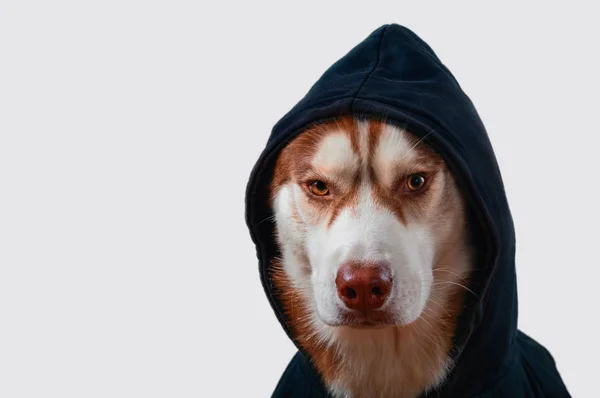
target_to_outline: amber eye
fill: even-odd
[[[414,174],[408,177],[407,184],[408,188],[412,191],[416,191],[420,189],[424,186],[425,182],[425,179],[423,175],[419,174]]]
[[[324,196],[329,194],[329,190],[327,186],[324,182],[320,181],[315,181],[311,183],[309,187],[311,192],[315,195],[320,196]]]

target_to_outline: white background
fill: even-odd
[[[380,25],[394,21],[408,26],[427,41],[449,67],[478,108],[496,150],[516,224],[521,328],[550,349],[573,396],[597,397],[599,344],[598,304],[599,136],[598,24],[592,7],[572,2],[560,7],[543,2],[496,7],[457,4],[442,6],[424,2],[302,2],[297,6],[251,2],[232,3],[191,1],[87,1],[0,1],[0,397],[268,397],[294,351],[271,311],[259,281],[255,251],[244,222],[244,192],[247,178],[273,124],[298,101],[326,68]]]

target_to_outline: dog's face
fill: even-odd
[[[464,212],[462,199],[453,178],[442,159],[430,148],[408,133],[394,126],[377,122],[358,121],[348,118],[307,130],[285,147],[277,161],[272,187],[272,203],[284,270],[296,289],[302,292],[312,315],[327,325],[360,327],[380,325],[407,325],[419,318],[436,290],[435,270],[440,269],[457,274],[461,272],[444,263],[444,255],[457,243],[455,231],[464,229]]]

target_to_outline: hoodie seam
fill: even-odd
[[[378,44],[377,53],[377,59],[374,66],[361,83],[359,87],[353,96],[352,101],[350,105],[351,113],[354,113],[354,107],[355,101],[359,95],[363,88],[366,83],[377,69],[379,65],[381,58],[381,49],[384,37],[387,30],[390,26],[386,26],[382,32],[381,37]]]

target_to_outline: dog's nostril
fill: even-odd
[[[342,294],[346,297],[350,299],[353,299],[357,297],[357,293],[356,292],[353,288],[349,288]]]
[[[377,286],[372,288],[372,293],[377,296],[383,295],[382,294],[382,292],[380,287]]]

